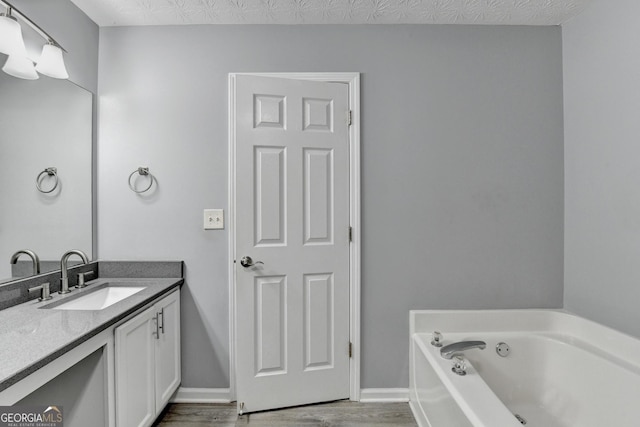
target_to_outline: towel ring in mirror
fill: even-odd
[[[57,168],[53,167],[47,167],[43,171],[39,173],[36,179],[36,184],[37,190],[43,193],[47,194],[53,192],[57,188],[59,183],[59,179],[57,173]],[[44,175],[50,176],[54,177],[54,184],[52,188],[48,190],[44,190],[41,185],[41,181],[44,177]]]

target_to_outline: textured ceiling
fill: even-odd
[[[100,26],[207,24],[390,24],[394,23],[443,24],[551,25],[558,25],[580,12],[590,0],[71,0]]]

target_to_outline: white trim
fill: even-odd
[[[349,102],[352,113],[350,131],[350,220],[352,228],[352,242],[350,248],[350,338],[352,345],[352,355],[350,369],[350,400],[355,401],[360,401],[360,338],[361,298],[361,191],[360,177],[361,175],[360,164],[360,73],[354,73],[349,83]]]
[[[105,394],[106,406],[108,413],[108,427],[115,427],[116,423],[116,406],[115,383],[115,338],[114,333],[115,327],[107,329],[109,330],[106,343],[104,347],[104,353],[106,357],[104,374],[107,390]]]
[[[409,388],[370,388],[360,390],[360,402],[369,403],[407,402],[409,402]]]
[[[416,422],[419,427],[432,427],[428,420],[426,416],[420,406],[413,401],[409,401],[409,405],[413,415]]]
[[[231,403],[231,392],[230,388],[190,388],[180,387],[173,396],[170,401],[172,403]]]
[[[229,192],[228,209],[229,249],[228,253],[229,265],[228,275],[229,279],[229,336],[230,396],[233,401],[236,396],[236,377],[235,373],[236,365],[235,357],[236,353],[235,296],[235,270],[234,266],[235,246],[235,183],[234,179],[235,169],[235,77],[239,75],[248,75],[285,78],[344,83],[348,85],[350,108],[352,112],[352,124],[349,129],[350,157],[350,224],[353,230],[353,240],[350,246],[350,338],[353,352],[350,362],[350,401],[360,401],[360,344],[361,282],[361,198],[360,163],[360,74],[356,72],[342,73],[322,72],[324,73],[229,73],[229,158],[228,171]]]
[[[235,160],[236,156],[235,145],[235,74],[229,74],[229,89],[228,94],[229,98],[228,115],[229,119],[228,128],[229,143],[228,144],[228,169],[229,173],[228,178],[228,205],[227,226],[229,231],[228,242],[228,269],[229,291],[229,363],[230,399],[235,400],[236,395],[235,348],[236,339],[235,310],[235,243],[235,181],[234,177],[235,171]]]
[[[114,327],[110,327],[63,354],[6,389],[0,392],[0,405],[7,406],[13,405],[28,395],[101,348],[103,348],[105,385],[104,396],[107,413],[106,423],[110,427],[115,427],[115,405],[113,348],[114,344],[113,331]]]

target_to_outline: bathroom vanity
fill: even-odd
[[[179,290],[175,290],[126,322],[115,328],[115,354],[116,417],[118,426],[133,426],[150,425],[160,413],[178,387],[181,379],[180,362],[180,297]]]
[[[151,425],[178,387],[181,381],[180,358],[180,287],[183,283],[181,262],[160,272],[139,267],[142,263],[97,263],[98,278],[87,282],[88,286],[63,295],[52,292],[54,298],[47,301],[31,300],[0,311],[0,405],[59,405],[63,407],[65,426],[108,426]]]

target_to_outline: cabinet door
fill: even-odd
[[[158,316],[159,330],[158,338],[156,341],[155,373],[156,381],[156,412],[160,413],[178,387],[181,381],[180,336],[180,292],[174,292],[159,302],[154,305]]]
[[[154,365],[156,338],[156,307],[152,307],[115,329],[115,338],[116,408],[117,427],[126,427],[133,426],[137,427],[148,426],[154,421],[156,414],[155,408]]]

